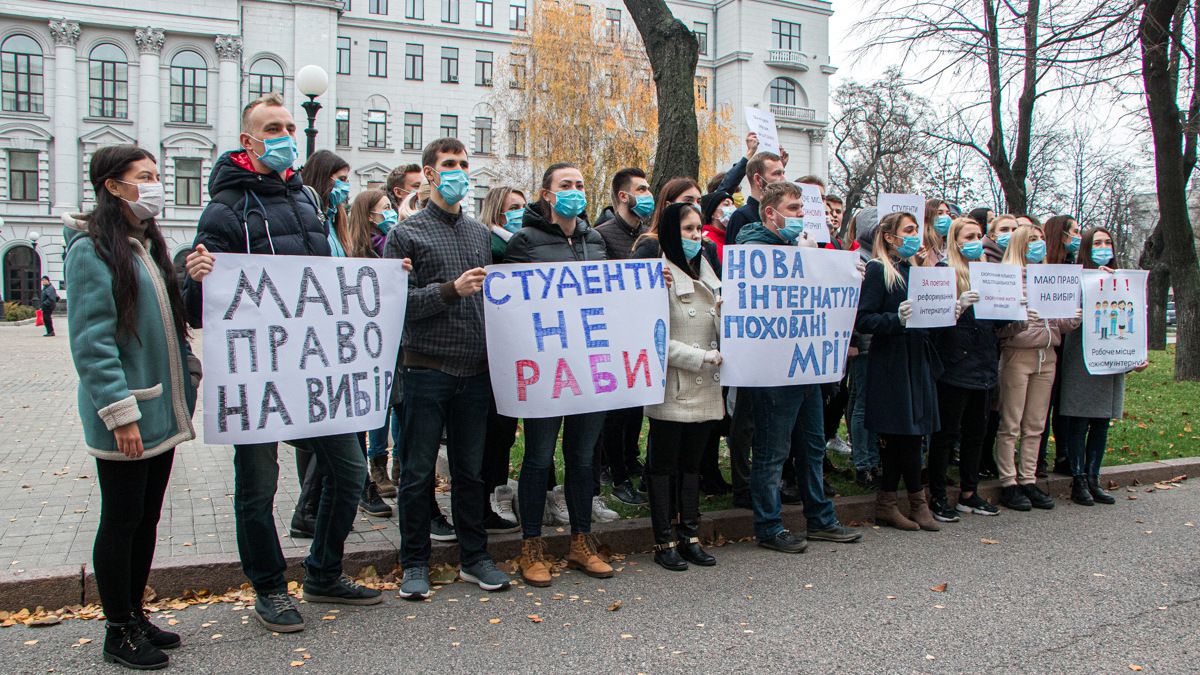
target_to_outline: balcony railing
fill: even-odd
[[[768,65],[797,70],[803,72],[809,69],[808,62],[808,57],[799,51],[776,49],[768,50],[768,55],[766,61]]]
[[[770,111],[778,119],[784,121],[805,121],[807,122],[816,121],[816,110],[792,105],[774,104],[770,104]]]

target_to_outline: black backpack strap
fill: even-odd
[[[320,209],[320,200],[314,188],[308,185],[303,185],[303,190],[313,207],[320,221],[323,225],[326,224],[326,214]]]

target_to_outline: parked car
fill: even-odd
[[[1176,313],[1174,300],[1167,303],[1166,316],[1166,324],[1169,326],[1176,326]]]

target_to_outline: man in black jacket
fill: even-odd
[[[53,321],[53,314],[58,302],[58,296],[48,276],[41,276],[41,287],[40,308],[42,311],[45,330],[44,336],[49,337],[55,336]]]
[[[330,256],[326,228],[318,214],[318,205],[291,166],[296,157],[295,124],[280,95],[272,93],[249,103],[242,114],[241,150],[226,152],[215,164],[209,182],[210,202],[199,219],[194,252],[188,256],[185,292],[190,324],[200,328],[203,308],[201,280],[212,270],[213,254],[230,253]],[[304,622],[287,591],[286,562],[280,547],[273,508],[278,479],[277,442],[234,445],[235,494],[234,503],[239,551],[244,571],[257,592],[255,616],[269,631],[294,632],[304,629]],[[306,561],[303,596],[306,601],[361,605],[378,604],[383,598],[379,592],[356,584],[341,572],[344,545],[353,523],[366,473],[366,462],[355,435],[348,433],[290,441],[290,445],[312,452],[319,469],[326,475],[327,495],[317,513],[313,541]]]
[[[746,175],[750,182],[751,194],[744,205],[733,213],[726,228],[726,244],[735,244],[739,230],[746,224],[759,221],[760,201],[766,184],[786,181],[786,160],[779,155],[768,152],[759,152],[750,159],[746,167]]]

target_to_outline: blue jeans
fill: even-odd
[[[878,445],[878,436],[865,427],[867,364],[867,355],[861,354],[849,362],[852,405],[850,420],[850,429],[852,449],[852,461],[857,472],[877,469],[880,464]]]
[[[382,427],[368,432],[368,448],[367,455],[369,460],[379,456],[387,454],[389,431],[393,447],[393,458],[397,459],[401,456],[400,447],[400,419],[396,408],[392,408]]]
[[[287,565],[280,546],[273,509],[279,473],[277,442],[234,446],[235,491],[234,500],[238,548],[244,572],[257,592],[261,594],[285,592],[287,588],[285,573]],[[355,433],[288,441],[290,445],[311,452],[318,471],[326,477],[318,508],[313,541],[304,564],[307,576],[318,583],[332,582],[341,575],[345,540],[351,530],[367,473],[365,460]]]
[[[781,516],[780,486],[783,466],[795,448],[797,460],[797,481],[801,489],[807,526],[811,530],[828,529],[837,525],[836,514],[832,503],[824,494],[822,473],[824,454],[823,400],[820,385],[811,384],[746,389],[753,397],[755,427],[750,478],[750,488],[755,520],[755,534],[760,541],[772,538],[784,529]]]
[[[572,534],[589,533],[591,529],[591,502],[595,488],[593,465],[596,446],[604,426],[606,414],[602,412],[547,418],[528,418],[524,420],[525,452],[518,483],[518,504],[521,517],[523,538],[540,537],[549,474],[553,469],[554,455],[560,428],[563,433],[562,451],[565,463],[564,489]]]
[[[446,431],[448,457],[452,483],[451,506],[459,547],[460,563],[470,565],[488,558],[484,520],[488,505],[481,473],[486,431],[486,414],[491,396],[490,380],[486,373],[465,377],[455,377],[437,370],[422,368],[405,368],[405,394],[403,403],[401,479],[397,497],[401,538],[401,565],[405,567],[429,565],[430,553],[429,527],[434,513],[430,501],[442,431]]]

